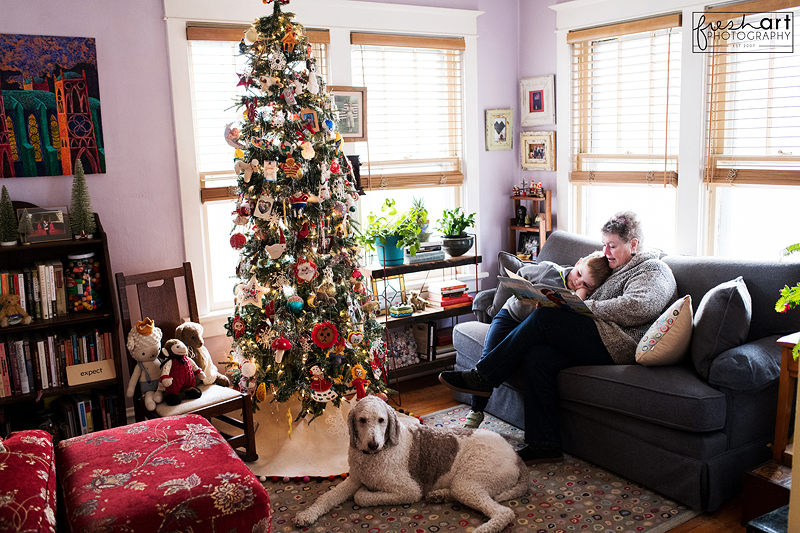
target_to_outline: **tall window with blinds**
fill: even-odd
[[[641,217],[647,232],[647,244],[669,251],[674,245],[680,102],[679,97],[680,82],[681,16],[677,14],[645,20],[570,32],[567,39],[572,48],[570,91],[571,142],[570,150],[571,160],[570,183],[576,186],[575,202],[577,226],[580,232],[594,237],[604,221],[617,210],[634,209]],[[619,185],[637,185],[642,187],[623,187]]]

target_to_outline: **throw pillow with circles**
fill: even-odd
[[[638,363],[647,366],[659,366],[675,364],[681,361],[688,351],[691,339],[693,323],[693,314],[691,296],[687,295],[673,303],[650,327],[640,341],[637,347],[635,356]]]

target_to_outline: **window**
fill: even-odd
[[[797,117],[800,112],[800,52],[790,53],[779,46],[766,52],[759,52],[750,47],[734,46],[734,42],[717,39],[711,42],[714,52],[710,54],[707,84],[707,148],[704,180],[712,194],[714,238],[710,252],[720,256],[771,259],[777,257],[781,249],[800,240],[794,214],[791,209],[780,207],[796,205],[800,195],[800,127]],[[744,22],[758,26],[764,18],[783,21],[787,13],[792,12],[796,16],[800,11],[789,9],[776,14],[759,12],[759,5],[764,10],[774,9],[774,5],[752,4]],[[722,12],[740,12],[735,5],[706,12],[708,20]],[[779,41],[773,40],[767,45],[781,45]]]
[[[208,284],[208,299],[210,310],[223,309],[231,306],[233,291],[232,277],[240,256],[229,244],[232,217],[237,192],[228,190],[229,186],[236,186],[236,176],[233,170],[233,148],[226,143],[223,133],[226,125],[239,123],[239,113],[234,106],[234,99],[245,93],[244,87],[237,87],[239,73],[244,72],[244,57],[238,54],[238,45],[243,29],[192,27],[186,29],[189,36],[189,52],[196,152],[203,208],[203,230],[206,246],[205,250]],[[327,32],[309,32],[309,38],[323,42],[312,42],[312,50],[318,64],[318,74],[327,79]]]
[[[680,15],[669,15],[652,19],[571,32],[566,40],[572,45],[571,72],[571,169],[569,181],[577,187],[576,210],[579,232],[594,237],[609,215],[634,205],[648,231],[647,244],[671,252],[674,247],[679,128],[680,51],[681,47]]]
[[[451,209],[460,203],[460,186],[463,180],[462,163],[462,79],[461,52],[464,48],[464,39],[398,37],[385,35],[353,33],[351,37],[352,47],[352,78],[355,86],[366,86],[368,98],[368,142],[356,142],[353,147],[360,156],[362,183],[367,192],[360,207],[362,221],[369,212],[378,212],[383,201],[389,197],[394,197],[400,210],[410,209],[413,197],[424,198],[432,230],[445,209]]]

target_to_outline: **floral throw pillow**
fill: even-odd
[[[13,433],[5,440],[0,442],[0,532],[25,532],[56,533],[56,482],[55,455],[51,437],[47,432],[39,430],[27,430]]]
[[[637,347],[635,356],[638,363],[647,366],[656,366],[676,364],[681,361],[688,351],[691,339],[693,323],[693,314],[691,296],[687,295],[673,303],[651,326],[640,341]]]

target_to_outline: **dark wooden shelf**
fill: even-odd
[[[361,270],[368,273],[374,279],[381,279],[392,276],[417,272],[454,267],[482,263],[482,256],[478,255],[466,255],[458,257],[450,257],[443,260],[425,262],[384,267],[377,265],[372,265],[360,268]]]
[[[114,313],[108,304],[104,309],[82,312],[69,312],[65,315],[55,317],[51,319],[35,319],[31,324],[10,326],[4,328],[0,328],[0,335],[21,332],[25,333],[47,328],[67,326],[114,318]]]
[[[450,367],[455,364],[455,352],[436,357],[434,361],[424,361],[396,369],[396,370],[388,369],[390,380],[396,380],[422,373],[430,373]]]
[[[20,403],[30,401],[38,401],[40,391],[42,397],[60,396],[65,394],[80,393],[89,391],[95,389],[99,389],[109,387],[116,387],[119,381],[121,381],[121,377],[106,380],[71,386],[61,387],[53,387],[24,394],[17,394],[2,398],[2,405]],[[124,404],[124,397],[120,400]]]
[[[509,252],[513,254],[517,254],[517,232],[539,233],[539,250],[544,244],[547,237],[547,232],[552,230],[551,191],[546,189],[542,198],[528,196],[510,195],[513,202],[515,216],[522,201],[544,202],[544,212],[528,213],[533,220],[537,214],[540,220],[539,225],[528,227],[524,226],[520,226],[516,223],[518,220],[517,216],[509,219]],[[537,205],[537,210],[542,206]]]

